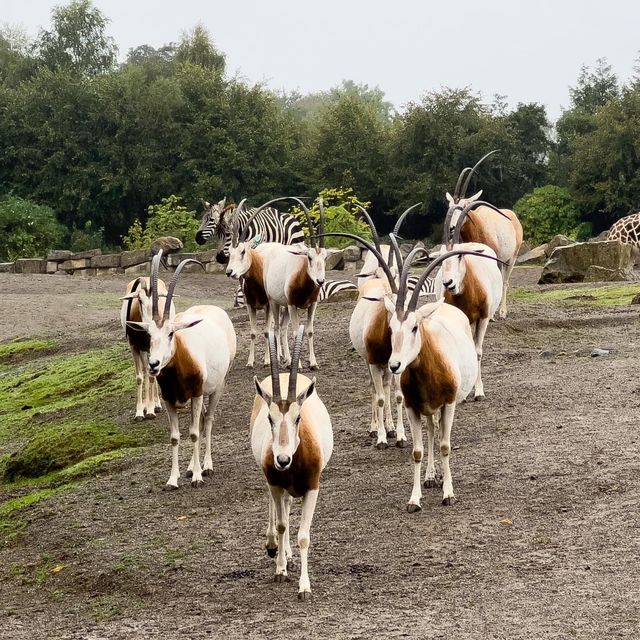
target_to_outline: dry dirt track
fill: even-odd
[[[425,490],[422,513],[408,514],[404,508],[411,491],[410,449],[375,450],[366,435],[369,409],[364,366],[350,347],[347,329],[352,302],[321,305],[317,324],[318,386],[334,421],[335,449],[323,481],[311,535],[310,566],[313,602],[300,604],[296,598],[298,571],[294,568],[290,584],[273,584],[273,563],[263,550],[266,509],[265,486],[250,454],[247,425],[252,396],[250,372],[245,369],[246,347],[241,347],[214,433],[214,475],[201,490],[160,491],[170,469],[167,441],[110,468],[109,472],[32,508],[29,528],[19,544],[0,550],[0,638],[8,638],[279,638],[429,638],[464,639],[640,638],[640,536],[639,532],[640,456],[638,442],[640,333],[636,310],[512,303],[510,319],[489,326],[483,373],[488,401],[459,406],[452,434],[452,472],[458,503],[449,509],[440,506],[440,490]],[[116,316],[124,278],[96,280],[1,275],[4,316],[0,337],[55,335],[67,343],[110,344],[121,336]],[[7,579],[5,568],[18,563],[40,563],[44,558],[67,567],[41,587]],[[232,285],[222,278],[186,276],[179,307],[216,287],[216,300],[229,301]],[[233,311],[239,336],[245,336],[248,328],[244,312]],[[609,356],[593,359],[585,355],[593,345],[613,349]],[[516,283],[532,284],[536,271],[516,270]],[[83,311],[60,317],[61,300]],[[295,505],[292,518],[295,534],[300,507]],[[123,398],[123,409],[131,411],[133,398]]]

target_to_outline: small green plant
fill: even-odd
[[[149,248],[155,239],[161,236],[173,236],[178,238],[182,241],[186,251],[195,251],[197,247],[194,239],[200,223],[195,211],[190,210],[183,206],[179,197],[171,194],[169,197],[162,199],[160,203],[148,207],[148,217],[144,228],[140,221],[136,219],[123,238],[123,245],[127,250]]]
[[[15,357],[28,352],[33,352],[50,349],[55,347],[57,343],[53,340],[47,339],[30,339],[26,340],[16,340],[8,343],[0,344],[0,363],[10,362]]]
[[[360,201],[351,188],[339,188],[337,189],[326,189],[322,190],[309,208],[312,220],[317,229],[319,218],[319,202],[322,197],[325,214],[325,232],[345,232],[355,234],[367,239],[372,239],[371,231],[367,223],[363,219],[355,204],[358,204],[366,209],[370,206],[369,202]],[[345,238],[327,237],[325,246],[341,248],[353,244],[352,240]],[[305,232],[305,238],[309,238],[309,231],[304,213],[300,207],[292,207],[292,213],[298,218]]]
[[[93,249],[104,247],[104,232],[103,228],[97,228],[93,226],[91,221],[87,221],[83,229],[73,228],[70,238],[70,250],[76,253]]]

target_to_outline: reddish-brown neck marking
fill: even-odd
[[[308,273],[306,265],[306,257],[300,267],[295,273],[291,279],[288,292],[288,303],[298,308],[307,308],[317,301],[319,295],[320,289],[311,278]]]
[[[388,313],[383,302],[372,302],[369,303],[376,308],[371,312],[371,319],[367,327],[364,342],[367,353],[368,363],[383,366],[387,365],[392,352],[391,337],[391,332],[388,319]]]
[[[489,309],[486,289],[481,285],[470,261],[467,257],[462,257],[466,265],[466,271],[463,283],[463,291],[459,294],[454,295],[451,291],[445,290],[444,298],[445,302],[457,307],[467,316],[471,325],[475,323],[480,319],[488,318]]]
[[[406,406],[423,415],[431,415],[443,405],[453,403],[457,393],[457,385],[453,373],[429,332],[422,323],[420,328],[422,344],[418,357],[405,369],[401,376],[401,386]]]
[[[204,383],[201,370],[184,344],[181,336],[178,331],[174,336],[175,343],[175,352],[170,362],[163,368],[158,376],[158,381],[165,401],[176,407],[183,406],[192,398],[202,396]]]
[[[256,250],[249,249],[250,253],[251,265],[249,269],[243,276],[243,289],[246,301],[248,305],[255,309],[264,309],[268,304],[268,299],[264,287],[264,267],[262,257]]]

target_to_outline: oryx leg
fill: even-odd
[[[455,411],[455,403],[443,405],[441,412],[440,425],[440,457],[443,476],[443,499],[442,504],[446,506],[452,505],[455,499],[452,483],[452,480],[449,463],[451,448],[450,437]]]
[[[278,549],[278,544],[276,534],[276,511],[274,499],[270,490],[269,485],[267,485],[268,493],[268,501],[269,507],[268,524],[266,534],[267,539],[266,546],[267,553],[271,558],[275,557]]]
[[[517,259],[517,251],[509,261],[503,271],[503,286],[501,302],[498,312],[498,316],[501,320],[507,317],[507,296],[509,285],[509,281]]]
[[[483,384],[481,374],[481,365],[483,353],[483,344],[489,321],[488,318],[477,320],[474,338],[477,357],[477,363],[478,369],[474,395],[476,401],[481,400],[485,397]]]
[[[400,384],[400,375],[393,375],[393,385],[395,389],[395,399],[397,411],[396,438],[397,436],[396,446],[403,448],[407,446],[407,442],[403,419],[403,396]]]
[[[286,524],[286,530],[284,536],[285,551],[287,560],[287,565],[291,566],[292,555],[292,551],[290,543],[290,512],[292,501],[291,495],[286,491],[284,494],[284,501]]]
[[[309,354],[309,364],[311,370],[317,370],[318,366],[315,353],[314,344],[314,324],[317,302],[315,302],[307,309],[307,318],[306,335],[308,340]]]
[[[435,487],[438,483],[436,479],[436,473],[434,457],[434,438],[437,416],[431,415],[426,417],[427,427],[427,462],[424,480],[424,488],[430,488]]]
[[[396,438],[395,425],[393,419],[391,408],[391,373],[386,367],[383,371],[383,381],[385,401],[385,427],[387,434],[387,438]]]
[[[384,449],[388,446],[384,420],[384,415],[385,393],[383,381],[383,372],[379,366],[375,365],[369,365],[369,368],[375,391],[375,396],[377,415],[377,437],[376,448],[380,449]]]
[[[205,451],[202,475],[206,477],[213,475],[213,469],[211,449],[211,437],[215,411],[224,389],[224,385],[213,393],[209,395],[207,409],[204,415],[205,439]]]
[[[378,425],[377,417],[378,411],[377,399],[375,389],[375,387],[372,376],[370,374],[369,388],[371,395],[371,422],[369,430],[369,435],[372,439],[377,437]]]
[[[246,307],[248,312],[250,327],[250,340],[248,360],[246,366],[252,368],[254,367],[255,355],[255,346],[257,334],[257,310],[247,303]]]
[[[178,414],[174,407],[167,403],[166,407],[170,430],[172,454],[172,463],[170,477],[166,484],[166,489],[178,489],[178,480],[180,476],[179,469],[179,448],[180,436]]]
[[[318,489],[308,490],[303,499],[301,519],[298,535],[298,542],[300,550],[300,556],[301,562],[298,597],[301,600],[309,600],[311,595],[310,583],[308,573],[308,551],[310,544],[310,529],[316,505],[318,494]]]
[[[193,444],[192,462],[191,467],[192,472],[191,483],[192,487],[200,487],[203,483],[202,474],[202,470],[199,457],[199,442],[201,420],[201,416],[203,408],[203,396],[198,396],[191,399],[191,409],[192,419],[189,432],[191,440]]]
[[[286,512],[284,496],[284,490],[278,487],[269,486],[270,491],[274,502],[276,519],[276,528],[278,536],[278,547],[276,559],[276,571],[274,581],[279,582],[288,581],[285,542],[284,536],[288,526],[286,519]]]
[[[406,510],[411,513],[421,510],[421,506],[420,502],[422,497],[421,484],[421,464],[423,456],[423,445],[422,434],[421,415],[407,406],[407,414],[410,422],[413,445],[413,469],[414,473],[412,493]]]
[[[155,377],[152,382],[152,386],[155,410],[156,413],[162,410],[162,406],[159,389],[159,386]]]
[[[143,420],[145,416],[145,402],[144,393],[147,382],[148,376],[144,362],[145,356],[136,350],[132,350],[132,355],[134,360],[134,364],[136,372],[137,396],[135,420]]]

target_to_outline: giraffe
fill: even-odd
[[[608,232],[606,240],[617,240],[624,244],[630,244],[640,250],[640,212],[620,218],[612,225]]]

